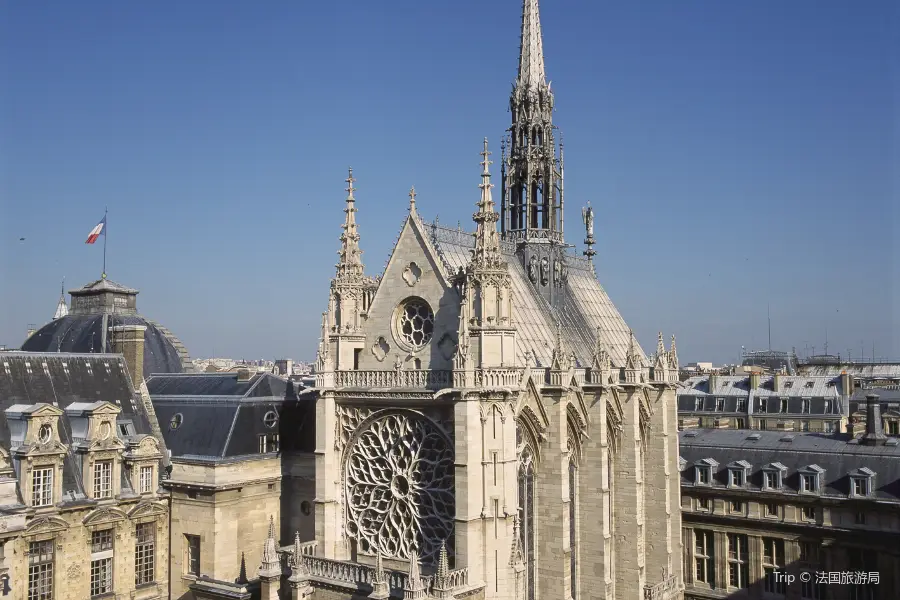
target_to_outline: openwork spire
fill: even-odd
[[[545,73],[540,20],[538,4],[538,0],[523,0],[522,24],[520,42],[520,55],[517,85],[526,86],[537,86],[545,83]]]
[[[275,536],[275,532],[274,517],[270,516],[268,536],[264,544],[259,574],[260,577],[270,577],[281,576],[282,571],[281,566],[277,552],[277,546]]]
[[[346,200],[347,205],[344,211],[346,215],[344,224],[342,226],[343,232],[340,238],[341,242],[341,248],[338,252],[340,259],[337,266],[337,279],[363,278],[364,268],[361,258],[362,252],[359,246],[360,237],[355,217],[356,210],[353,184],[355,181],[351,167],[346,181],[349,186],[345,189],[348,193]]]
[[[449,566],[448,555],[446,547],[446,542],[442,542],[440,551],[438,564],[433,583],[433,596],[439,600],[449,599],[453,598],[452,590],[449,579]]]
[[[491,154],[488,149],[488,141],[485,137],[484,142],[482,167],[481,200],[477,204],[479,210],[473,215],[473,219],[477,225],[475,236],[475,248],[473,256],[473,266],[481,266],[495,268],[505,264],[500,255],[499,235],[495,226],[500,216],[496,213],[491,191],[493,186],[490,182],[491,175],[489,171],[489,165],[493,163],[488,159]]]
[[[676,339],[674,333],[671,338],[671,343],[669,353],[669,367],[677,372],[679,370],[679,366],[677,353],[676,346]]]
[[[658,333],[657,356],[658,359],[665,359],[666,351],[663,339],[663,334],[661,331]]]
[[[407,584],[404,589],[404,600],[424,600],[426,597],[426,590],[421,576],[418,555],[415,550],[410,556],[409,572]]]

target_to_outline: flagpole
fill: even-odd
[[[106,280],[106,251],[108,227],[107,218],[108,211],[108,207],[105,207],[104,222],[103,235],[104,239],[103,256],[103,267],[102,278]]]

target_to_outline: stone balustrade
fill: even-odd
[[[518,368],[490,368],[486,369],[478,369],[474,372],[475,380],[475,385],[479,387],[519,387],[522,378],[523,370]]]
[[[306,542],[300,546],[304,564],[312,580],[320,580],[353,588],[371,588],[375,578],[375,566],[336,560],[315,556],[316,542]],[[469,588],[468,568],[461,568],[448,572],[446,585],[451,591]],[[408,583],[408,572],[385,569],[385,576],[391,591],[401,593]],[[287,570],[294,546],[286,546],[279,549],[283,567]],[[427,593],[431,593],[434,587],[434,575],[426,575],[421,578]]]
[[[407,370],[373,371],[353,370],[355,371],[338,371],[334,373],[334,387],[339,388],[413,388],[439,389],[452,386],[452,372],[443,370]]]
[[[677,579],[674,574],[666,577],[661,581],[654,585],[646,585],[644,588],[644,600],[670,600],[678,590]]]

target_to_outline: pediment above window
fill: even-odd
[[[128,512],[127,516],[132,519],[161,516],[167,514],[166,506],[153,502],[142,502],[137,505]]]
[[[32,535],[48,533],[56,533],[65,531],[69,528],[69,524],[61,518],[53,516],[37,517],[27,525],[24,534],[27,535]]]
[[[88,514],[83,520],[83,524],[87,526],[106,524],[114,524],[127,519],[128,515],[124,512],[118,509],[110,507],[111,508],[102,508],[96,509]]]

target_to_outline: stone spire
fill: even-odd
[[[666,351],[663,339],[663,333],[660,331],[658,334],[658,341],[656,355],[657,353],[657,360],[665,360],[666,356]]]
[[[565,360],[566,362],[566,357],[563,346],[561,326],[561,322],[558,318],[556,321],[556,335],[554,347],[552,351],[551,362],[551,369],[555,371],[566,370]]]
[[[493,186],[490,182],[491,176],[488,166],[493,163],[489,159],[488,141],[485,137],[482,155],[482,182],[479,186],[481,190],[481,198],[477,205],[479,209],[472,217],[476,224],[475,243],[475,248],[472,262],[473,266],[492,268],[506,268],[506,264],[500,255],[499,237],[496,226],[500,216],[496,213],[491,191]]]
[[[309,573],[303,560],[299,531],[296,531],[290,562],[291,574],[288,579],[292,593],[291,600],[303,600],[311,595],[313,591],[309,583]]]
[[[426,597],[426,592],[420,572],[419,558],[415,549],[410,556],[409,574],[408,575],[407,584],[404,589],[404,600],[424,600]]]
[[[442,541],[437,569],[434,578],[434,582],[432,592],[433,597],[439,600],[449,600],[453,598],[452,587],[449,578],[449,567],[448,554],[446,548],[446,543]]]
[[[281,564],[277,552],[277,546],[275,536],[275,530],[274,517],[270,516],[269,530],[268,535],[264,545],[259,573],[259,577],[266,578],[280,577],[282,573]]]
[[[65,297],[64,282],[64,278],[61,285],[61,294],[57,306],[53,319],[55,320],[67,316],[69,312]]]
[[[538,4],[538,0],[523,0],[523,7],[520,43],[520,53],[517,86],[527,87],[532,86],[536,87],[546,82],[542,44],[542,38]]]
[[[595,346],[593,355],[591,368],[592,372],[591,377],[591,382],[596,383],[607,384],[611,367],[610,356],[603,340],[602,331],[602,327],[597,327],[595,338]]]
[[[372,585],[373,591],[369,594],[369,598],[373,600],[387,600],[390,595],[389,587],[385,571],[384,571],[382,555],[379,549],[376,555],[375,567]]]
[[[674,333],[671,338],[670,350],[668,355],[669,357],[669,368],[677,373],[679,369],[678,357],[676,347],[676,339]]]
[[[337,280],[348,279],[361,279],[364,274],[364,268],[361,258],[362,252],[359,246],[360,238],[355,217],[356,210],[353,184],[355,181],[351,167],[346,181],[349,186],[345,189],[348,193],[346,200],[347,205],[344,211],[346,215],[344,224],[342,226],[343,232],[340,237],[341,247],[338,253],[340,257],[337,267]]]

